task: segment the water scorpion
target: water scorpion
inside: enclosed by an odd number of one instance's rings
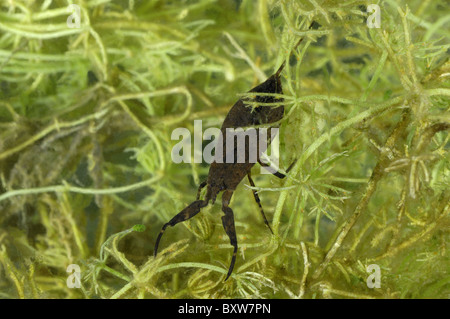
[[[214,204],[218,194],[222,192],[222,210],[224,214],[221,218],[224,229],[234,249],[228,272],[225,281],[230,277],[235,264],[238,247],[233,211],[229,206],[231,198],[236,188],[246,176],[251,186],[255,186],[251,176],[251,170],[256,161],[250,161],[250,150],[256,148],[246,138],[245,147],[245,161],[237,162],[237,144],[234,142],[234,161],[226,161],[226,152],[221,152],[223,157],[220,162],[216,156],[210,167],[207,179],[199,185],[196,200],[186,207],[163,226],[157,238],[154,249],[154,256],[156,257],[160,240],[168,226],[174,226],[191,218],[198,214],[202,208],[208,205],[210,201]],[[222,139],[222,150],[226,150],[226,128],[255,127],[262,125],[266,127],[277,127],[279,122],[284,117],[284,110],[283,99],[268,95],[258,95],[258,93],[268,93],[283,94],[280,76],[285,66],[285,60],[275,73],[262,83],[251,89],[248,93],[255,93],[252,102],[258,106],[253,108],[246,104],[246,98],[240,99],[232,106],[221,127]],[[256,191],[252,190],[253,194],[265,223],[269,229],[273,233],[262,208],[260,200]],[[256,147],[257,161],[261,166],[268,166],[260,160],[262,153],[266,151],[259,142]],[[278,171],[271,172],[280,179],[286,175]],[[204,199],[200,199],[201,190],[206,186],[207,190]],[[274,137],[266,134],[267,142],[266,147]],[[296,49],[303,39],[302,37],[294,47],[292,51]],[[294,161],[285,172],[289,172],[295,161]],[[272,103],[277,105],[266,105]]]

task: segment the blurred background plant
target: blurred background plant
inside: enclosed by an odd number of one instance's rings
[[[448,1],[393,1],[269,0],[127,1],[99,0],[69,1],[0,0],[0,298],[449,298],[450,276],[448,272],[449,190],[449,28]],[[290,59],[282,77],[287,111],[281,127],[281,167],[287,167],[295,158],[299,160],[283,182],[269,175],[256,176],[256,186],[275,234],[271,235],[262,221],[248,183],[242,182],[232,200],[240,249],[233,277],[224,283],[232,249],[221,225],[219,204],[209,206],[192,220],[167,230],[158,258],[152,258],[154,242],[162,225],[194,199],[198,184],[208,176],[207,164],[174,164],[171,159],[171,131],[177,127],[188,127],[192,132],[194,119],[203,119],[203,128],[219,127],[230,107],[244,93],[270,75],[288,55],[300,36],[306,39]],[[81,288],[69,288],[67,267],[74,263],[81,267]],[[381,288],[367,288],[369,264],[380,265]],[[380,6],[381,28],[369,28],[366,21],[373,14],[366,9],[373,2]],[[68,28],[69,4],[80,7],[80,28]],[[305,32],[313,19],[321,27]]]

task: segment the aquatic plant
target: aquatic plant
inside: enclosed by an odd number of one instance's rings
[[[384,298],[448,298],[450,283],[448,253],[449,225],[449,95],[449,16],[445,1],[288,0],[234,1],[152,1],[114,0],[65,1],[2,0],[0,4],[0,298]],[[154,242],[162,225],[193,200],[199,183],[208,175],[207,164],[173,163],[171,132],[178,127],[193,129],[193,120],[203,119],[203,127],[219,127],[233,103],[274,71],[288,55],[300,37],[306,37],[282,72],[286,113],[281,125],[281,169],[298,159],[286,179],[279,180],[270,175],[255,175],[256,188],[242,182],[232,199],[240,251],[233,275],[224,283],[232,250],[221,226],[220,201],[176,228],[168,229],[157,258],[152,258]],[[250,189],[257,190],[274,233],[267,231]],[[69,265],[79,266],[80,282],[75,275]],[[315,21],[321,26],[307,31],[310,21]],[[373,25],[376,14],[380,13],[380,28]],[[372,279],[379,281],[379,289],[369,285]]]

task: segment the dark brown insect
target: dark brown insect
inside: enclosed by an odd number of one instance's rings
[[[277,71],[264,82],[252,89],[248,93],[255,93],[254,101],[258,106],[253,109],[244,103],[247,100],[241,99],[236,102],[227,115],[221,127],[222,137],[222,154],[223,158],[219,162],[217,152],[215,159],[211,164],[207,180],[201,183],[198,188],[197,199],[172,218],[169,222],[163,226],[157,238],[154,250],[154,256],[156,257],[159,243],[162,236],[167,227],[176,225],[193,217],[200,212],[201,208],[207,206],[210,200],[213,204],[218,194],[222,191],[222,210],[224,214],[222,221],[224,229],[234,249],[230,266],[225,281],[229,278],[234,268],[238,247],[233,212],[229,205],[233,192],[246,175],[252,187],[256,186],[251,177],[251,169],[256,162],[249,160],[251,151],[256,149],[247,139],[245,145],[245,161],[240,163],[237,161],[238,155],[238,148],[234,142],[234,158],[232,162],[226,160],[226,128],[251,127],[268,124],[269,128],[278,126],[278,121],[284,117],[284,105],[276,106],[264,105],[267,103],[282,103],[284,99],[271,96],[261,96],[256,93],[283,93],[280,76],[286,62],[284,62]],[[267,142],[264,147],[259,147],[259,139],[256,147],[257,157],[257,162],[264,167],[260,157],[274,137],[267,133]],[[265,223],[269,229],[273,233],[262,208],[257,192],[253,189],[253,194]],[[204,199],[200,200],[201,189],[207,185],[207,191]],[[278,171],[273,173],[276,177],[285,178],[284,174]],[[259,129],[256,128],[258,139],[260,138]],[[301,44],[301,39],[294,48]],[[286,172],[293,166],[294,162],[289,167]],[[265,103],[262,106],[257,103]]]

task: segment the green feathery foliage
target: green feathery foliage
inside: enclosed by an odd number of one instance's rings
[[[209,0],[185,1],[81,0],[0,0],[0,298],[429,298],[450,298],[450,282],[448,253],[450,217],[449,128],[450,65],[449,58],[450,19],[447,1],[357,0]],[[271,175],[257,175],[258,165],[254,166],[256,188],[243,181],[231,200],[240,248],[232,278],[224,282],[233,250],[221,224],[220,200],[204,209],[194,218],[166,231],[158,257],[153,257],[153,245],[162,225],[195,199],[198,184],[208,175],[208,164],[175,164],[171,159],[171,149],[178,141],[171,140],[171,131],[180,126],[193,131],[194,120],[203,120],[203,128],[219,127],[233,103],[274,71],[287,57],[288,61],[282,77],[286,110],[280,132],[282,169],[298,159],[285,180],[279,180]],[[257,189],[274,234],[266,229],[250,189]],[[380,288],[369,288],[370,264],[380,267]],[[81,287],[69,288],[73,280],[67,266],[76,264],[81,271]],[[380,28],[369,28],[375,13],[366,9],[372,4],[380,6]],[[76,22],[67,6],[74,3],[80,8],[80,28],[69,28]],[[291,50],[302,36],[304,42],[290,55]],[[316,21],[321,27],[308,30],[311,21]]]

